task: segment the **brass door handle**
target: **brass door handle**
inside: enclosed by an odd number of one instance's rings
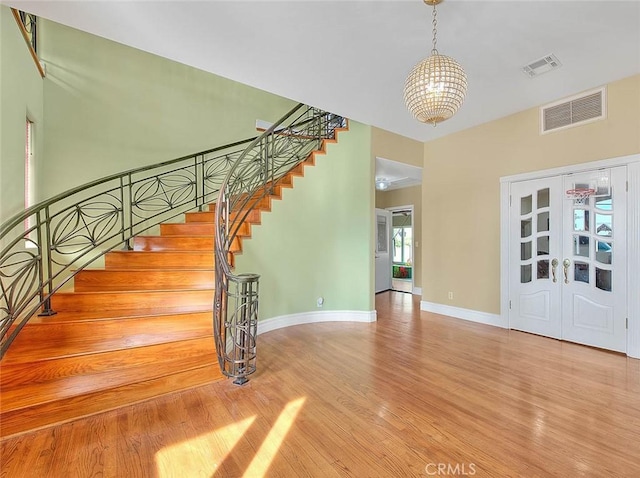
[[[569,283],[568,276],[568,270],[571,263],[571,261],[567,258],[565,258],[563,262],[564,278],[565,285]]]
[[[552,278],[554,283],[556,283],[557,282],[556,269],[559,263],[558,259],[556,258],[554,258],[551,263],[552,267]]]

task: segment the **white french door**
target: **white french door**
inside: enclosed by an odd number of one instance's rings
[[[510,298],[509,322],[511,328],[588,345],[619,351],[626,351],[626,320],[627,278],[626,249],[626,166],[511,183],[509,276]],[[590,195],[582,199],[569,197],[567,190],[589,190]]]
[[[376,238],[375,261],[375,293],[383,291],[390,290],[392,286],[391,271],[392,271],[391,262],[391,254],[390,250],[391,246],[392,216],[391,211],[376,208]]]

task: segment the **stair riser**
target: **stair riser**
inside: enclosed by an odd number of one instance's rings
[[[248,212],[244,225],[245,224],[249,223],[254,224],[260,224],[261,210],[254,209]],[[233,220],[240,214],[244,215],[244,212],[239,213],[235,212],[230,214],[231,221]],[[210,208],[215,209],[215,204],[211,205],[210,204]]]
[[[211,211],[203,211],[201,212],[193,212],[185,214],[185,219],[186,223],[190,224],[195,223],[213,223],[215,219],[215,213]]]
[[[204,306],[212,304],[214,294],[213,290],[202,289],[204,290],[164,291],[132,292],[78,293],[59,293],[54,295],[52,299],[52,306],[54,310],[69,311],[105,310],[132,309],[136,307],[148,308],[161,306],[176,312],[186,312],[200,309]]]
[[[213,237],[215,232],[214,222],[191,222],[189,223],[168,223],[160,225],[160,232],[162,236],[195,236],[200,235]]]
[[[149,252],[164,251],[213,251],[214,245],[214,238],[211,234],[210,236],[193,237],[181,236],[142,236],[134,238],[133,247],[134,251],[145,251]]]
[[[109,270],[105,270],[87,270],[81,271],[74,277],[74,291],[80,292],[119,291],[148,290],[167,290],[179,288],[197,289],[202,288],[212,289],[215,284],[214,270]]]
[[[180,237],[191,234],[191,226],[195,226],[201,230],[195,234],[209,235],[207,239],[211,241],[211,246],[210,250],[213,250],[214,233],[213,224],[193,222],[188,224],[165,224],[159,228],[162,235],[159,239],[166,238],[172,250],[177,250],[183,246],[171,246],[173,243],[178,244]],[[252,221],[246,220],[240,227],[238,234],[239,237],[251,236],[251,222],[255,224],[260,224],[260,211],[254,211],[249,219],[255,219]],[[183,249],[194,250],[200,250],[200,247],[196,248],[190,248],[186,245]],[[162,248],[162,241],[155,242]],[[135,246],[134,249],[138,250]]]
[[[230,218],[232,222],[238,218],[242,218],[246,215],[245,221],[254,224],[261,224],[261,210],[252,210],[248,212],[243,211],[230,213]]]
[[[215,262],[213,249],[206,252],[195,251],[191,252],[187,251],[158,251],[154,252],[138,251],[117,251],[106,254],[105,259],[105,268],[109,269],[113,268],[118,269],[213,269]]]
[[[191,225],[193,224],[210,223],[214,223],[215,219],[215,212],[211,211],[204,211],[200,212],[186,213],[185,218],[185,224]],[[262,211],[266,211],[270,210],[271,206],[271,195],[266,197],[262,198],[255,203],[255,209],[252,208],[252,210]],[[253,205],[255,201],[249,201],[248,204]],[[215,210],[215,205],[213,207]]]

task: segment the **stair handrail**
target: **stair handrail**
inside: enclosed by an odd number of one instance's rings
[[[256,136],[174,159],[132,169],[94,180],[61,193],[28,208],[0,224],[0,358],[2,358],[13,341],[30,318],[40,311],[40,315],[52,315],[56,313],[51,304],[51,296],[66,284],[82,269],[93,264],[108,252],[117,248],[132,249],[131,242],[135,235],[152,230],[161,223],[194,209],[202,210],[206,204],[214,202],[221,184],[230,167]]]
[[[289,171],[305,161],[314,150],[320,150],[324,140],[335,138],[335,131],[346,126],[345,118],[300,103],[253,141],[230,168],[220,188],[214,214],[215,232],[215,261],[216,279],[214,309],[214,337],[219,365],[223,374],[234,379],[234,383],[241,385],[248,381],[247,376],[255,372],[257,355],[256,343],[257,333],[259,292],[259,273],[233,274],[231,262],[233,257],[232,247],[241,227],[249,215],[263,199],[270,195],[279,182]]]

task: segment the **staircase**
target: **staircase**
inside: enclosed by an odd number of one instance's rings
[[[206,211],[187,212],[182,223],[161,223],[159,236],[135,236],[132,241],[132,250],[114,250],[106,254],[104,269],[82,269],[74,276],[74,292],[58,292],[53,295],[51,307],[58,314],[46,317],[32,317],[17,336],[0,363],[0,439],[163,395],[223,379],[216,356],[212,327],[214,287],[214,224],[215,204],[211,204]],[[324,139],[320,150],[315,151],[280,178],[246,215],[230,248],[229,261],[233,265],[233,257],[242,251],[242,241],[251,236],[251,225],[260,224],[261,213],[270,210],[273,199],[281,199],[283,188],[292,188],[294,176],[303,176],[305,166],[314,165],[316,154],[324,154],[326,144],[336,139]]]

